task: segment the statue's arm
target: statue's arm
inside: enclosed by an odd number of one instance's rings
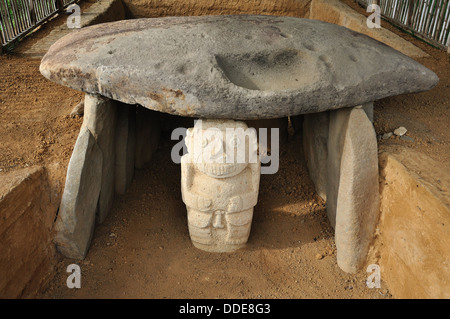
[[[212,200],[204,196],[202,196],[193,191],[192,192],[192,187],[193,179],[195,172],[195,168],[193,164],[188,162],[187,158],[184,155],[181,160],[181,177],[182,197],[183,201],[188,207],[202,211],[208,211],[212,204]]]
[[[251,181],[252,189],[246,193],[240,194],[231,198],[230,198],[228,206],[228,212],[235,212],[247,210],[254,207],[257,203],[259,190],[260,170],[260,162],[254,163],[249,164],[251,169]]]

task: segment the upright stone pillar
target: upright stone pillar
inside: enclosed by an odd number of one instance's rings
[[[110,211],[112,207],[114,197],[115,185],[114,179],[115,173],[115,133],[117,114],[117,102],[98,95],[85,94],[84,113],[83,127],[87,127],[96,140],[103,156],[102,176],[100,197],[98,203],[97,222],[102,223]]]
[[[378,163],[377,143],[374,129],[363,108],[359,106],[354,108],[347,108],[330,111],[328,146],[327,185],[327,213],[331,223],[335,230],[335,239],[337,251],[337,261],[340,268],[348,273],[354,273],[362,266],[366,259],[369,246],[372,240],[378,216],[379,206]]]
[[[144,168],[151,160],[158,146],[161,128],[161,117],[159,112],[153,111],[137,105],[136,118],[136,137],[135,160],[135,167],[139,169]]]
[[[86,127],[82,127],[74,147],[73,153],[68,166],[64,190],[55,227],[56,232],[55,239],[56,245],[58,250],[67,257],[77,259],[83,259],[87,252],[94,232],[96,211],[101,188],[103,158],[102,153],[90,131]]]
[[[309,175],[315,186],[317,194],[326,200],[327,176],[327,162],[328,152],[327,147],[329,131],[329,112],[319,112],[321,113],[306,114],[304,115],[303,124],[303,147],[306,163],[309,171]]]
[[[130,185],[132,181],[134,173],[135,163],[136,130],[136,107],[132,105],[120,104],[118,107],[118,114],[116,138],[116,153],[115,176],[115,189],[117,194],[124,194]]]
[[[374,104],[373,102],[369,102],[362,105],[362,107],[370,121],[373,123],[374,119]]]

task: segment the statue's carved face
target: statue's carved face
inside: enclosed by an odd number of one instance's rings
[[[188,151],[194,164],[200,171],[210,176],[217,178],[224,178],[236,175],[243,171],[247,166],[249,162],[255,161],[256,152],[257,146],[256,131],[247,127],[244,122],[203,120],[204,121],[197,121],[194,128],[188,129],[186,138]]]

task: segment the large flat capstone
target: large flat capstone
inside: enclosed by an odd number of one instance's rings
[[[150,109],[177,115],[206,118],[249,119],[276,118],[323,111],[364,104],[384,97],[429,90],[437,84],[438,78],[433,72],[415,61],[390,47],[369,37],[340,26],[316,20],[288,17],[239,15],[229,16],[177,17],[126,20],[83,28],[62,38],[52,46],[42,60],[40,71],[47,78],[63,85],[92,94],[98,94],[130,104],[139,104]]]

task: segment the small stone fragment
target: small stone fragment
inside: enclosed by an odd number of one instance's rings
[[[397,128],[395,131],[394,129],[394,134],[397,136],[403,136],[407,131],[408,130],[404,127],[401,127]]]
[[[382,137],[382,139],[386,140],[390,138],[393,134],[392,132],[387,132],[389,133],[384,133]]]
[[[79,117],[83,116],[84,112],[84,100],[83,100],[77,104],[72,110],[70,114],[70,117],[74,118],[78,116]]]

